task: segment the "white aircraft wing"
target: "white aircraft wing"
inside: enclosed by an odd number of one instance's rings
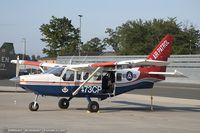
[[[138,60],[129,60],[117,62],[117,65],[125,65],[128,64],[126,65],[130,64],[134,66],[166,66],[170,63],[169,62],[163,61],[153,60],[142,59]]]
[[[137,67],[138,66],[166,66],[170,63],[165,61],[151,60],[141,59],[139,60],[130,60],[115,62],[117,61],[105,62],[98,63],[86,64],[72,65],[69,67],[73,68],[77,68],[81,67],[79,68],[90,67],[111,67],[119,65],[126,65],[130,64]]]
[[[149,60],[144,59],[142,60],[130,60],[115,62],[117,61],[105,62],[98,63],[84,64],[70,64],[70,65],[51,63],[45,63],[33,61],[21,60],[19,60],[19,64],[22,65],[26,65],[42,67],[61,67],[65,66],[72,70],[83,70],[92,71],[96,69],[98,67],[112,67],[120,65],[128,65],[128,64],[132,65],[136,67],[141,66],[166,66],[170,63],[165,61]],[[17,60],[12,60],[11,63],[17,64]]]
[[[66,66],[64,64],[60,64],[50,63],[45,63],[34,61],[20,60],[19,59],[19,64],[22,65],[39,66],[37,67],[53,67],[60,66],[58,67]],[[17,60],[11,60],[11,63],[16,64],[17,64]]]

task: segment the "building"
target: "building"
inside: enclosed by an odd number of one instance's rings
[[[8,79],[14,77],[15,75],[16,68],[15,65],[10,63],[11,60],[16,59],[16,56],[14,48],[13,43],[5,42],[0,49],[0,79]]]

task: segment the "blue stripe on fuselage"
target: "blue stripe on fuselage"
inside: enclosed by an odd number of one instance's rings
[[[153,88],[154,83],[153,82],[149,82],[145,81],[146,82],[141,82],[130,86],[116,87],[115,91],[115,95],[119,95],[127,92],[130,91],[137,89],[144,89]]]
[[[35,93],[40,95],[51,96],[69,97],[73,95],[71,94],[79,87],[77,86],[66,86],[67,90],[69,90],[65,93],[61,90],[66,87],[64,86],[60,86],[46,85],[30,85],[20,84],[20,88],[21,87],[25,90],[34,92]],[[154,83],[145,81],[146,82],[141,82],[130,86],[116,87],[115,91],[115,95],[119,95],[126,92],[136,89],[140,89],[151,88],[153,87]],[[80,90],[79,93],[75,96],[78,97],[87,97],[85,96],[101,98],[102,97],[106,97],[110,96],[107,94],[101,93],[103,92],[97,93],[82,93]]]

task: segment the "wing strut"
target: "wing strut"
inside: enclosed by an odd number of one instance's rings
[[[97,74],[95,73],[102,67],[97,67],[95,71],[81,84],[72,94],[74,96],[79,92],[82,87],[83,86],[95,75],[93,74]]]

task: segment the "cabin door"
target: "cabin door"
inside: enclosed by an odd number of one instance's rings
[[[112,93],[116,91],[114,91],[115,89],[115,71],[106,71],[108,72],[103,72],[102,83],[102,93]]]

